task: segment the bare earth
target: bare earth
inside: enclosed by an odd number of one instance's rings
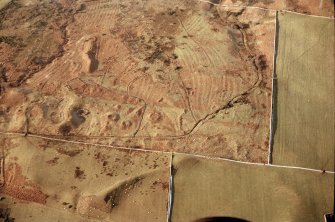
[[[278,14],[288,10],[309,15],[333,16],[335,4],[330,1],[293,1],[183,0],[97,0],[59,0],[0,0],[0,221],[4,218],[10,221],[9,208],[17,220],[42,221],[52,221],[165,221],[168,217],[180,221],[197,219],[205,214],[196,197],[207,198],[202,204],[207,204],[209,196],[212,205],[221,205],[221,198],[217,194],[222,190],[239,192],[239,181],[244,177],[240,170],[250,164],[237,165],[221,160],[196,160],[196,155],[263,164],[270,162],[270,130],[272,111],[272,86],[276,48],[275,42],[279,29]],[[272,196],[270,184],[267,192],[254,185],[255,192],[266,193],[268,200],[276,202],[279,197],[283,206],[302,202],[310,204],[304,211],[295,208],[283,218],[292,218],[313,208],[315,203],[326,203],[325,207],[320,207],[309,218],[320,218],[333,207],[331,201],[325,201],[298,192],[302,180],[323,177],[322,183],[306,186],[306,190],[330,189],[334,175],[325,171],[308,174],[304,171],[274,170],[267,165],[250,168],[242,184],[249,190],[248,181],[257,177],[263,183],[263,177],[271,183],[288,183],[289,188],[280,196]],[[263,199],[258,202],[264,209],[258,216],[256,209],[240,215],[235,209],[223,211],[252,220],[273,218],[275,214],[264,214],[266,203]],[[176,189],[174,217],[170,215],[172,203],[173,189]],[[183,169],[183,159],[190,159],[191,167]],[[198,194],[194,198],[184,192],[183,188]],[[278,174],[280,178],[272,181],[267,177]],[[183,207],[194,204],[185,215]],[[204,178],[196,187],[197,176]],[[279,153],[286,164],[286,153]],[[220,210],[207,213],[209,215],[224,212]],[[301,36],[292,28],[299,42]],[[242,198],[237,208],[246,203]],[[208,181],[219,182],[213,187]],[[229,172],[223,177],[219,176],[224,172]],[[234,175],[236,180],[229,180]]]
[[[268,151],[272,67],[274,44],[275,12],[253,9],[217,7],[196,1],[174,1],[168,3],[163,1],[135,2],[100,1],[75,4],[70,2],[41,4],[22,7],[11,2],[3,12],[5,18],[0,33],[2,37],[1,48],[2,91],[1,102],[1,130],[6,131],[58,136],[120,146],[200,154],[256,162],[266,162]],[[40,12],[35,16],[30,16],[37,7]],[[16,22],[19,15],[23,18]],[[50,15],[50,9],[56,12]]]

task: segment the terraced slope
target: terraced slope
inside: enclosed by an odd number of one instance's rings
[[[146,2],[88,1],[80,3],[68,2],[70,15],[61,14],[67,19],[61,30],[64,38],[61,48],[61,55],[47,59],[39,69],[24,74],[15,85],[21,87],[6,87],[1,98],[2,113],[1,130],[56,136],[73,137],[103,143],[130,147],[201,154],[249,161],[266,162],[269,136],[268,132],[270,113],[272,67],[274,44],[275,12],[253,9],[217,7],[196,1],[150,1]],[[4,66],[3,71],[6,85],[16,72]],[[2,13],[8,17],[15,6],[9,5]],[[50,43],[46,36],[43,41]],[[45,21],[45,25],[49,27],[49,21]],[[5,47],[9,47],[7,43],[2,43]]]
[[[332,152],[332,106],[329,97],[333,91],[330,70],[334,67],[332,42],[333,19],[313,15],[333,17],[334,3],[330,0],[312,1],[292,0],[275,1],[269,0],[125,0],[0,0],[0,221],[163,221],[184,222],[212,216],[231,216],[256,221],[323,221],[323,215],[334,209],[334,178]]]

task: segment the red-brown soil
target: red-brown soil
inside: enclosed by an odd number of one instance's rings
[[[216,7],[195,1],[176,2],[122,3],[105,1],[97,2],[88,1],[80,4],[71,2],[54,5],[50,4],[21,7],[11,3],[2,11],[7,23],[10,23],[15,7],[20,11],[27,13],[37,7],[43,10],[37,18],[33,17],[28,21],[33,24],[43,21],[44,28],[28,29],[42,37],[41,41],[51,46],[50,50],[39,43],[40,49],[33,44],[26,43],[30,37],[6,26],[1,30],[21,37],[24,47],[2,43],[2,50],[13,51],[12,56],[6,55],[5,59],[3,92],[1,98],[2,121],[1,128],[8,131],[24,132],[52,136],[65,136],[95,142],[138,148],[201,154],[257,162],[265,162],[267,157],[269,120],[270,116],[272,64],[274,46],[275,12],[253,9]],[[44,7],[60,11],[58,16],[54,15],[47,19],[43,17]],[[22,76],[17,66],[11,65],[15,58],[27,69]],[[37,68],[33,65],[34,57],[46,58]],[[20,60],[19,51],[23,53],[29,61]],[[34,47],[34,52],[27,50]],[[52,24],[58,25],[51,29]],[[11,103],[20,99],[21,102]]]

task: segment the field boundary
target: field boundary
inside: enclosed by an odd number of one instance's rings
[[[278,39],[279,31],[278,16],[278,12],[276,12],[275,19],[275,24],[274,43],[273,66],[272,78],[271,101],[270,119],[269,134],[269,140],[268,159],[268,164],[272,164],[272,156],[274,137],[274,133],[276,117],[276,111],[275,107],[276,103],[276,96],[277,90],[276,92],[277,87],[276,80],[277,79],[276,74],[276,59],[277,55]]]
[[[308,16],[314,17],[325,18],[334,20],[335,17],[333,15],[332,17],[316,15],[308,14],[301,13],[289,10],[283,9],[271,9],[263,7],[253,6],[244,5],[226,4],[215,3],[205,0],[199,0],[197,1],[202,2],[217,6],[224,7],[230,7],[243,8],[247,8],[263,10],[269,11],[282,12],[286,12],[298,14]]]
[[[202,158],[221,161],[226,161],[238,163],[243,164],[261,166],[276,167],[280,168],[295,169],[299,170],[312,171],[316,172],[323,173],[335,174],[335,172],[333,171],[329,171],[321,169],[317,169],[301,167],[296,166],[274,165],[275,164],[262,163],[248,162],[229,159],[225,158],[217,157],[205,156],[205,155],[185,153],[169,151],[163,151],[143,149],[137,148],[118,146],[109,145],[96,143],[82,142],[84,141],[68,140],[55,138],[34,134],[28,133],[30,134],[15,132],[0,132],[0,135],[17,136],[37,138],[53,141],[64,142],[75,144],[79,144],[86,145],[102,147],[119,149],[126,150],[138,151],[156,153],[172,154],[192,156]]]

